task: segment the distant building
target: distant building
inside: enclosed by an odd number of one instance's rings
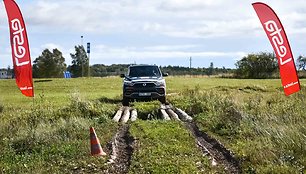
[[[4,69],[0,70],[0,79],[7,79],[8,78],[8,74],[7,70],[2,70]]]
[[[13,77],[13,71],[10,69],[0,69],[0,79],[12,79]]]

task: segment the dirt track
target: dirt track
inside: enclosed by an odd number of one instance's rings
[[[111,157],[106,165],[109,165],[109,168],[103,173],[108,173],[121,174],[128,173],[131,159],[133,152],[134,138],[130,135],[129,130],[130,126],[126,124],[121,126],[114,137],[111,143]]]
[[[161,116],[159,117],[165,120],[170,120],[183,121],[186,127],[193,135],[199,148],[200,148],[204,155],[209,156],[212,162],[212,165],[219,165],[223,166],[225,170],[229,173],[241,173],[241,169],[239,161],[233,156],[231,152],[224,147],[219,141],[209,136],[207,133],[200,131],[196,124],[189,115],[180,109],[179,108],[175,108],[170,105],[161,105],[161,108],[159,109]],[[111,143],[112,154],[107,164],[111,166],[108,169],[105,173],[128,173],[132,155],[133,154],[134,138],[130,135],[129,130],[129,124],[123,124],[119,129],[113,139]],[[136,113],[136,118],[134,115],[134,119],[130,120],[135,121],[137,117],[137,111],[129,107],[121,107],[117,112],[113,120],[119,122],[125,123],[129,120],[130,116]]]
[[[221,164],[225,169],[228,173],[241,173],[241,168],[238,160],[234,158],[230,151],[225,148],[222,144],[215,139],[211,137],[207,134],[199,130],[198,126],[193,122],[186,122],[185,124],[187,128],[191,131],[195,138],[198,146],[202,151],[203,153],[211,156],[212,164],[212,165],[216,165]]]

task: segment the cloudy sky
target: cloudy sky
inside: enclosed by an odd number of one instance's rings
[[[255,53],[263,51],[273,51],[258,18],[251,4],[256,1],[244,0],[84,0],[80,1],[72,0],[34,0],[28,1],[16,0],[24,16],[27,28],[30,45],[32,61],[36,59],[45,48],[58,48],[64,55],[67,65],[71,64],[70,53],[74,53],[74,46],[82,43],[80,36],[84,36],[83,45],[90,41],[92,46],[89,64],[115,64],[142,63],[162,65],[189,66],[189,57],[192,57],[192,67],[208,67],[211,61],[215,67],[222,67],[235,68],[235,62],[249,53]],[[273,0],[260,1],[271,6],[279,16],[286,30],[294,56],[306,55],[306,3],[302,0],[287,1]],[[0,68],[12,66],[11,52],[9,40],[8,23],[3,2],[0,6]]]

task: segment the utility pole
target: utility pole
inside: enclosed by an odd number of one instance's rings
[[[190,78],[192,75],[192,68],[191,70],[192,66],[192,58],[191,55],[189,60],[190,62],[190,68],[189,66],[190,70]]]
[[[81,63],[82,61],[82,69],[81,74],[82,72],[82,78],[84,76],[84,72],[83,71],[84,67],[84,63],[82,59]],[[81,47],[83,47],[83,36],[81,36]]]

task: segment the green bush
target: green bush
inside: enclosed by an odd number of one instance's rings
[[[82,99],[81,100],[81,96],[75,95],[71,97],[69,105],[58,111],[59,112],[57,115],[66,119],[70,118],[71,117],[80,117],[90,119],[94,119],[99,120],[100,123],[104,123],[108,121],[113,116],[115,111],[118,106],[115,104],[111,104],[98,101],[98,100],[94,101],[90,101]]]

